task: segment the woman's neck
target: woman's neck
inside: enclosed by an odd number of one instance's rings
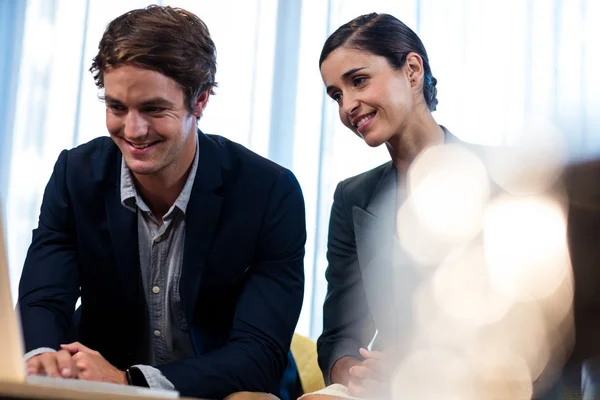
[[[444,143],[445,134],[443,129],[436,122],[429,111],[415,112],[412,119],[395,135],[391,137],[386,144],[391,157],[399,176],[405,176],[410,166],[414,160],[425,148]]]

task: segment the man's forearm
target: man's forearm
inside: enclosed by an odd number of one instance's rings
[[[350,376],[349,372],[350,368],[361,363],[360,359],[350,356],[346,356],[337,360],[334,364],[331,370],[330,377],[332,383],[338,383],[347,386],[350,380]]]
[[[279,354],[261,350],[268,346],[263,346],[259,349],[253,346],[248,346],[247,340],[244,344],[230,343],[221,348],[200,356],[175,361],[155,367],[172,383],[181,396],[188,397],[217,398],[221,399],[233,393],[245,391],[273,393],[277,391],[279,382],[287,361],[287,354]]]
[[[237,392],[225,397],[225,400],[278,400],[278,398],[272,394],[257,392]]]

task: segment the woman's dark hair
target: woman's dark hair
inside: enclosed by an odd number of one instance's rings
[[[398,19],[388,14],[371,13],[366,15],[362,15],[343,25],[334,32],[325,42],[319,60],[319,67],[332,51],[342,46],[370,53],[379,56],[385,57],[393,68],[398,70],[404,66],[408,53],[413,52],[419,54],[423,61],[424,74],[423,91],[424,97],[429,110],[434,111],[438,103],[436,85],[437,81],[432,75],[427,54],[424,46],[417,34]]]

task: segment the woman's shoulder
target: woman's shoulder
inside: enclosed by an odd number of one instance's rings
[[[347,178],[339,183],[338,188],[343,196],[345,201],[353,205],[360,205],[363,203],[368,201],[375,190],[379,182],[384,175],[393,171],[392,161],[388,161],[388,162],[360,174]]]

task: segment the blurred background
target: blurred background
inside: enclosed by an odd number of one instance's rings
[[[238,142],[292,170],[300,181],[306,201],[308,237],[305,262],[306,286],[304,306],[297,332],[315,338],[321,333],[323,300],[325,294],[326,242],[329,214],[336,183],[389,160],[385,148],[371,149],[341,125],[336,104],[326,96],[318,68],[319,53],[326,37],[340,25],[361,14],[375,11],[393,14],[418,33],[425,45],[437,83],[439,106],[434,118],[464,141],[485,144],[513,144],[528,139],[530,118],[546,121],[562,131],[570,160],[599,156],[600,152],[600,2],[595,0],[224,0],[216,1],[184,0],[156,2],[188,9],[206,21],[218,49],[217,88],[198,126],[206,133],[218,134]],[[107,22],[124,12],[151,4],[141,0],[0,0],[0,199],[4,206],[11,276],[14,296],[31,235],[37,221],[43,191],[60,151],[107,134],[104,122],[104,107],[88,70]]]

